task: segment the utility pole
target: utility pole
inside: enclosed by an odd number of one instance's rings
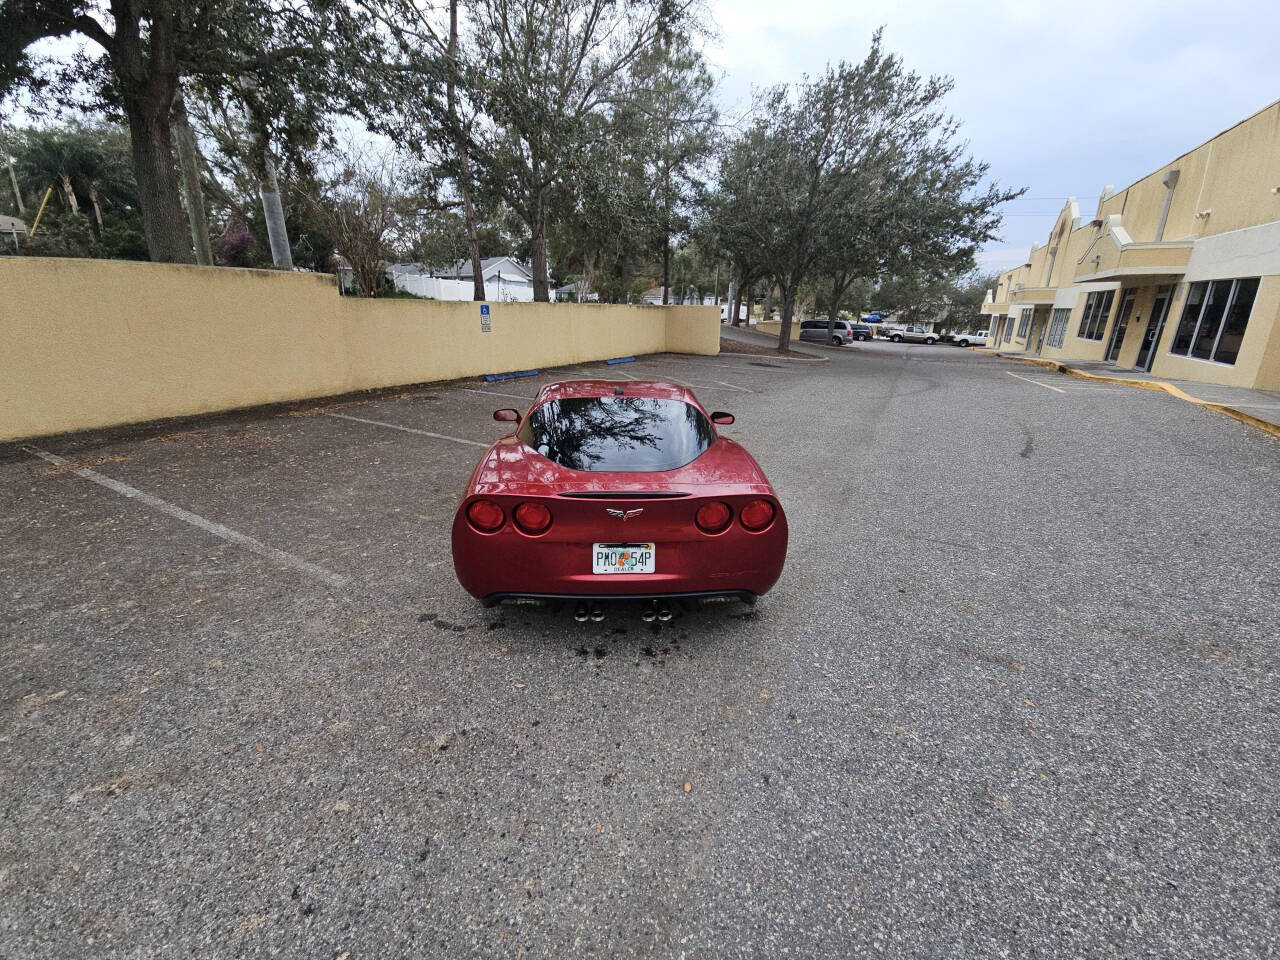
[[[273,262],[276,267],[288,270],[293,270],[291,250],[275,166],[271,156],[266,121],[257,97],[258,85],[256,79],[250,74],[241,75],[240,82],[242,94],[250,121],[252,140],[252,156],[254,171],[259,181],[259,189]]]
[[[4,156],[18,212],[20,218],[25,218],[25,207],[14,169],[13,163],[3,136],[3,124],[0,120],[0,151]]]

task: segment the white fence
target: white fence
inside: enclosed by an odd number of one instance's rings
[[[473,299],[474,285],[472,280],[461,280],[415,274],[393,274],[396,289],[419,296],[442,301],[469,301]],[[532,283],[495,278],[487,281],[485,285],[486,299],[492,302],[533,302]]]

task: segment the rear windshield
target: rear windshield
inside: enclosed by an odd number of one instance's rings
[[[587,471],[652,472],[676,469],[694,460],[709,447],[716,437],[711,424],[698,408],[678,400],[618,396],[565,398],[548,402],[534,409],[519,427],[518,436],[528,446],[565,468]]]

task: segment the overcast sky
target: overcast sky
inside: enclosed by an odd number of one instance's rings
[[[722,38],[708,48],[708,56],[723,73],[722,94],[726,107],[748,105],[752,88],[787,81],[821,70],[828,61],[862,59],[876,26],[885,26],[884,44],[919,72],[950,74],[956,84],[947,106],[960,120],[976,156],[990,163],[993,177],[1005,184],[1028,187],[1026,197],[1008,206],[1002,237],[979,255],[982,266],[1000,270],[1023,262],[1032,242],[1043,243],[1066,197],[1077,196],[1083,217],[1092,216],[1102,186],[1123,187],[1280,97],[1280,2],[1152,0],[1067,0],[1058,3],[910,0],[711,0],[712,13]]]

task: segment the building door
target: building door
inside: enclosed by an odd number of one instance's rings
[[[1036,310],[1037,315],[1036,320],[1036,345],[1035,352],[1037,356],[1041,355],[1049,325],[1051,314],[1052,312],[1050,308],[1041,308],[1037,307]]]
[[[1150,372],[1172,299],[1173,285],[1166,285],[1158,288],[1139,352],[1134,367],[1145,372]]]
[[[1122,302],[1109,345],[1105,357],[1106,362],[1114,363],[1121,349],[1136,296],[1134,290],[1124,291]]]

